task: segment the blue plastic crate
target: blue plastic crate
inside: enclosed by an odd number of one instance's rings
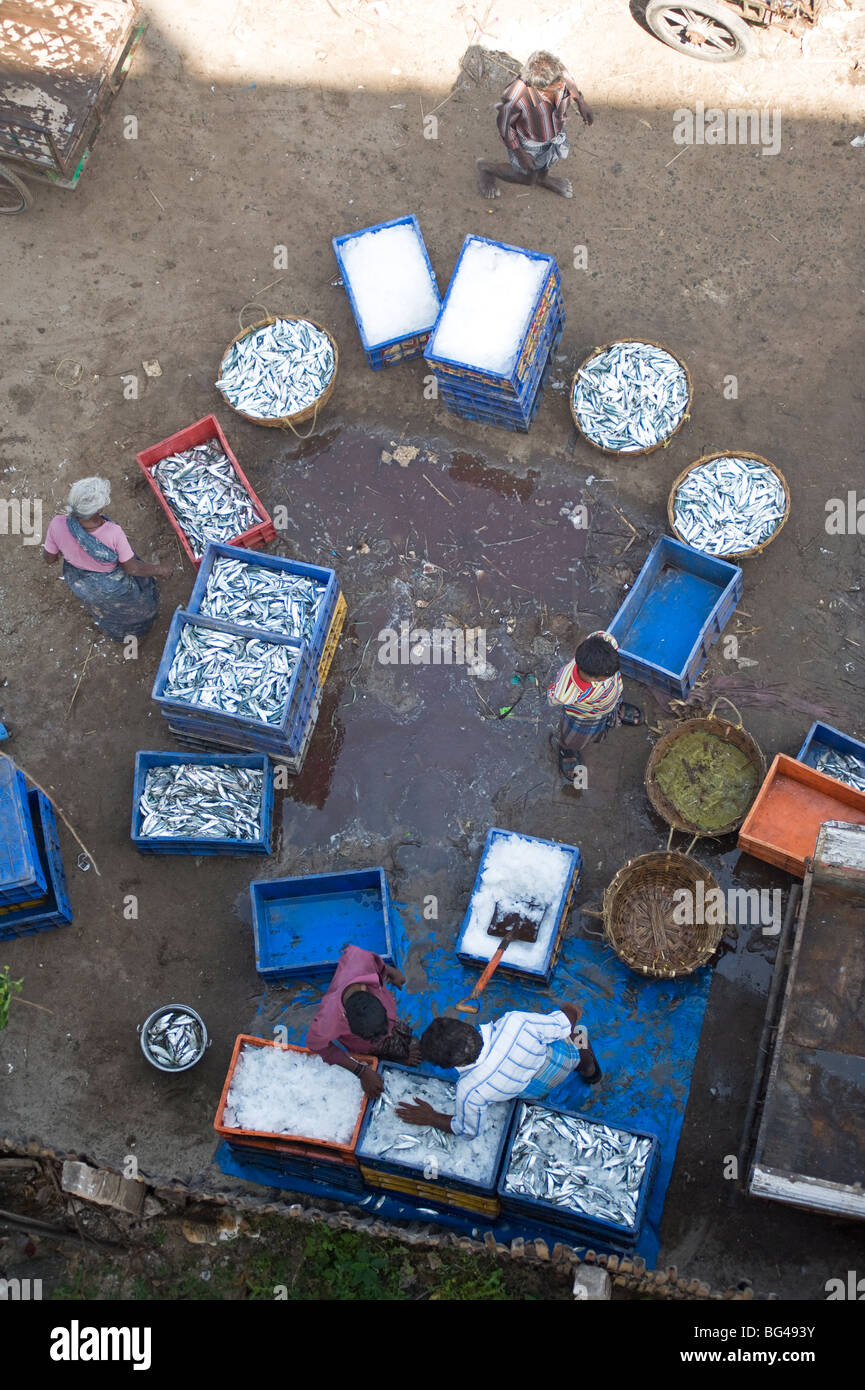
[[[515,395],[519,394],[539,355],[539,344],[548,328],[549,319],[561,311],[561,278],[554,258],[545,254],[476,236],[469,236],[465,240],[438,318],[432,332],[424,355],[440,382],[447,377],[453,377],[467,386],[471,383],[504,391]],[[472,243],[480,243],[522,255],[535,260],[547,262],[549,270],[539,290],[527,327],[522,344],[509,371],[504,373],[488,371],[468,363],[436,356],[435,349],[436,330],[447,308],[449,297],[467,250]]]
[[[618,641],[621,673],[681,697],[686,696],[706,662],[710,648],[717,641],[742,595],[743,583],[741,567],[705,554],[664,535],[655,543],[632,588],[607,629]]]
[[[282,1151],[278,1145],[271,1146],[234,1143],[228,1139],[227,1147],[241,1161],[250,1161],[259,1167],[290,1177],[294,1177],[329,1188],[337,1187],[351,1193],[362,1194],[366,1189],[358,1167],[323,1157],[314,1159]]]
[[[0,905],[8,906],[41,898],[47,892],[47,881],[40,860],[37,839],[33,824],[25,778],[9,757],[3,756],[0,760]]]
[[[260,734],[267,738],[287,740],[305,713],[300,707],[303,699],[309,699],[309,685],[312,668],[309,645],[280,634],[267,634],[267,642],[288,647],[299,653],[291,679],[281,720],[277,723],[267,723],[237,714],[230,714],[211,708],[183,701],[164,695],[164,691],[182,628],[186,624],[230,634],[248,640],[254,635],[259,636],[254,630],[187,612],[178,608],[172,618],[153,688],[152,697],[172,724],[181,719],[202,727],[227,730],[241,730],[247,734]]]
[[[658,1168],[660,1146],[657,1136],[616,1124],[596,1115],[588,1115],[557,1106],[550,1106],[534,1101],[517,1101],[503,1157],[498,1187],[502,1213],[550,1225],[587,1240],[599,1238],[606,1244],[631,1250],[639,1240],[651,1188]],[[651,1148],[641,1185],[633,1228],[559,1206],[550,1201],[515,1194],[507,1190],[505,1185],[510,1156],[519,1126],[527,1108],[568,1116],[587,1124],[604,1124],[625,1134],[650,1141]]]
[[[519,391],[515,392],[479,382],[468,381],[449,375],[436,373],[440,393],[444,396],[449,392],[470,404],[486,409],[493,408],[507,414],[524,414],[534,401],[538,387],[550,368],[552,357],[561,342],[566,318],[563,309],[558,308],[550,318],[541,336],[537,352],[521,385]]]
[[[215,560],[219,557],[234,559],[245,565],[256,566],[273,571],[312,579],[321,584],[325,592],[318,614],[314,631],[308,643],[313,660],[320,659],[340,593],[339,584],[334,570],[224,544],[211,542],[206,547],[185,612],[199,616]],[[269,637],[272,631],[236,623],[245,632]]]
[[[377,954],[389,963],[394,964],[389,890],[384,869],[378,867],[364,870],[252,881],[250,891],[257,972],[267,979],[276,980],[330,973],[336,968],[343,946],[350,943]]]
[[[272,766],[265,754],[226,754],[222,755],[175,753],[142,750],[136,753],[132,801],[131,840],[141,852],[181,855],[252,854],[270,854],[271,848],[274,783]],[[153,768],[176,765],[223,766],[262,771],[262,803],[258,836],[253,840],[142,836],[139,832],[141,821],[140,802],[148,772]]]
[[[865,742],[856,739],[820,721],[815,721],[810,728],[806,737],[795,759],[814,768],[822,752],[829,750],[848,755],[865,762]]]
[[[413,228],[429,273],[436,299],[440,310],[441,300],[434,271],[431,265],[417,218],[413,214],[332,238],[332,244],[345,290],[351,306],[363,349],[369,365],[374,370],[379,370],[389,365],[421,355],[427,342],[435,320],[407,335],[375,344],[369,342],[364,332],[361,317],[342,254],[342,248],[351,240],[392,227],[409,225]]]
[[[198,716],[193,712],[187,717],[172,713],[168,716],[170,729],[187,737],[205,741],[216,749],[223,748],[229,751],[261,752],[286,759],[294,759],[300,755],[309,739],[320,706],[321,690],[317,683],[316,672],[314,667],[309,673],[303,693],[293,703],[290,726],[284,732],[273,726],[261,724],[242,727]]]
[[[13,908],[7,907],[0,908],[0,939],[10,939],[32,934],[68,924],[73,920],[54,813],[50,800],[41,792],[35,789],[28,793],[28,805],[35,832],[41,867],[48,886],[45,895],[36,903],[30,903]]]
[[[579,887],[582,871],[582,856],[578,847],[496,828],[488,830],[477,873],[456,946],[457,957],[465,964],[483,969],[500,943],[498,938],[489,937],[490,955],[485,957],[469,954],[463,945],[470,921],[474,896],[479,890],[490,852],[495,844],[504,840],[528,842],[532,844],[551,846],[566,853],[570,861],[570,868],[566,882],[558,903],[554,907],[554,922],[543,959],[534,967],[508,965],[507,951],[497,971],[514,977],[535,980],[549,985],[561,947],[573,896]],[[549,909],[538,930],[546,930]]]

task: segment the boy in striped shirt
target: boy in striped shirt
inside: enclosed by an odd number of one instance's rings
[[[598,631],[585,638],[576,649],[574,660],[562,668],[548,690],[548,703],[562,710],[558,736],[550,734],[550,742],[556,747],[560,771],[565,780],[576,784],[576,773],[582,762],[580,752],[590,741],[602,741],[607,730],[619,724],[639,725],[644,722],[643,712],[637,707],[624,702],[617,641],[608,632]]]

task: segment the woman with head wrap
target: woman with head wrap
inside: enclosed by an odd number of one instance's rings
[[[130,636],[142,637],[151,629],[158,612],[158,591],[154,576],[166,578],[172,573],[172,566],[146,564],[136,557],[121,527],[109,519],[103,511],[110,501],[110,483],[104,478],[88,477],[74,484],[69,492],[65,515],[55,516],[49,524],[44,544],[45,563],[54,563],[63,555],[63,578],[87,609],[99,628],[114,640],[121,641]]]

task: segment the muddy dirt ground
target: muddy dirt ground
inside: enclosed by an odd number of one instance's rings
[[[17,1005],[0,1042],[1,1128],[117,1166],[134,1153],[144,1173],[217,1182],[210,1127],[233,1040],[271,1008],[254,968],[245,903],[250,861],[140,858],[128,838],[134,751],[172,746],[150,692],[169,618],[191,589],[192,573],[135,465],[135,452],[215,409],[264,504],[289,512],[275,552],[336,567],[350,611],[305,769],[281,803],[279,841],[267,875],[383,863],[399,902],[439,893],[443,923],[460,921],[486,830],[492,823],[581,844],[586,868],[581,904],[594,903],[621,862],[663,841],[641,785],[650,734],[626,731],[597,750],[588,789],[579,797],[560,783],[547,748],[548,710],[532,692],[505,721],[490,714],[511,700],[515,672],[546,680],[580,634],[608,620],[665,522],[668,486],[685,464],[713,449],[747,447],[778,462],[790,482],[793,515],[779,540],[746,566],[737,659],[711,658],[714,690],[728,689],[766,753],[794,752],[816,716],[863,736],[862,536],[827,536],[826,502],[861,485],[861,152],[848,144],[865,126],[860,9],[837,8],[806,42],[760,33],[752,59],[715,68],[674,55],[646,32],[625,5],[535,7],[531,26],[511,0],[485,14],[449,4],[149,4],[150,30],[77,191],[36,188],[34,210],[3,227],[2,497],[41,499],[46,526],[75,477],[98,471],[113,481],[112,511],[141,555],[174,562],[157,625],[133,662],[100,636],[34,545],[2,535],[3,717],[15,731],[8,751],[56,797],[102,871],[76,869],[77,848],[61,831],[76,918],[71,928],[6,945],[0,955],[47,1013]],[[567,323],[552,383],[528,437],[457,421],[425,396],[422,362],[374,374],[367,369],[329,244],[335,233],[416,212],[442,288],[469,231],[551,252],[562,268]],[[725,1155],[737,1152],[772,965],[772,942],[746,928],[716,969],[662,1233],[661,1259],[721,1287],[748,1276],[760,1293],[821,1300],[826,1280],[856,1266],[857,1228],[741,1197],[722,1176]],[[474,157],[497,154],[492,111],[502,76],[465,57],[477,44],[523,58],[539,44],[561,51],[597,114],[590,130],[571,122],[573,202],[510,188],[489,208],[473,189]],[[688,362],[694,385],[692,416],[668,450],[623,464],[591,450],[570,425],[565,385],[586,351],[619,336],[643,336],[669,344]],[[212,387],[222,350],[253,305],[325,321],[340,343],[339,384],[313,438],[304,443],[233,417]],[[422,611],[425,625],[484,626],[496,678],[482,683],[457,670],[387,667],[374,660],[378,630]],[[134,1029],[155,1004],[177,996],[202,1010],[215,1041],[192,1075],[169,1082],[145,1069]],[[675,145],[672,112],[699,102],[781,112],[781,147]],[[791,881],[722,843],[704,857],[726,882],[787,889]],[[580,501],[589,507],[589,531],[576,531],[565,513]],[[658,728],[663,710],[634,686]],[[157,357],[162,375],[148,378],[141,363]],[[436,139],[424,138],[427,114],[438,116]],[[123,916],[127,896],[138,898],[138,919]]]

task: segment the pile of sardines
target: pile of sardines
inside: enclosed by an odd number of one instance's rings
[[[703,552],[720,556],[744,552],[766,543],[783,520],[786,510],[786,498],[780,479],[773,469],[754,458],[723,456],[692,469],[677,490],[673,500],[673,512],[676,529],[685,543]]]
[[[843,782],[862,792],[865,792],[865,762],[851,754],[846,754],[824,747],[813,765],[816,770]]]
[[[151,474],[186,537],[196,559],[201,557],[208,542],[226,542],[237,538],[263,520],[256,512],[248,493],[238,478],[232,463],[215,437],[184,451],[167,456],[153,467]]]
[[[220,377],[216,384],[233,407],[251,417],[263,419],[279,419],[290,417],[311,406],[326,389],[334,374],[335,362],[333,347],[326,333],[306,320],[278,319],[253,331],[231,345],[220,366]]]
[[[220,764],[186,764],[180,763],[152,768],[147,772],[139,806],[141,820],[139,834],[145,837],[211,838],[241,840],[254,840],[260,837],[263,788],[263,771]]]
[[[689,406],[688,376],[676,358],[662,348],[638,341],[626,341],[614,344],[590,358],[579,370],[574,380],[572,400],[574,412],[586,437],[603,449],[622,453],[637,452],[651,448],[664,441],[678,426]]]
[[[182,1010],[170,1010],[157,1016],[147,1028],[143,1039],[148,1052],[155,1061],[167,1069],[182,1069],[188,1066],[201,1055],[204,1045],[204,1037],[200,1023],[196,1018]]]
[[[182,627],[163,693],[164,697],[262,723],[279,724],[285,711],[292,678],[299,655],[298,649],[257,638],[246,638],[186,623]]]
[[[311,641],[314,632],[321,604],[325,597],[326,587],[313,578],[272,569],[263,565],[225,557],[216,557],[201,606],[201,614],[241,625],[250,625],[270,631],[278,631],[300,640]]]
[[[519,1196],[525,1196],[590,1217],[634,1229],[639,1198],[653,1141],[595,1122],[523,1103],[505,1177],[505,1190]]]

